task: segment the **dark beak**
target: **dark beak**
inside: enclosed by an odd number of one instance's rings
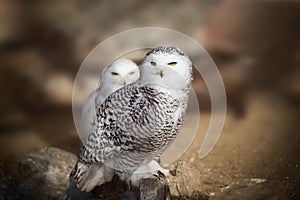
[[[162,79],[164,75],[162,70],[160,70],[159,73],[159,74]]]

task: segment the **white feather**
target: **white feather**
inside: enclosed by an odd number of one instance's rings
[[[139,68],[135,63],[130,60],[126,59],[118,59],[110,65],[103,71],[101,79],[100,87],[90,94],[88,98],[84,104],[82,111],[80,127],[80,136],[84,144],[91,131],[93,130],[96,116],[96,110],[104,101],[111,93],[122,87],[135,81],[139,78]]]

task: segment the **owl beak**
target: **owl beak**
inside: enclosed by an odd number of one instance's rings
[[[158,70],[160,71],[157,71],[157,75],[158,75],[162,78],[163,78],[164,74],[162,70]]]

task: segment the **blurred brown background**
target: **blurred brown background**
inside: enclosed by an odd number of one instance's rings
[[[276,181],[276,192],[278,184],[286,197],[295,198],[299,197],[300,165],[299,147],[300,141],[299,123],[300,117],[300,5],[299,1],[222,1],[218,0],[186,1],[88,1],[78,0],[72,1],[0,0],[0,132],[0,161],[8,166],[21,154],[47,146],[55,146],[77,154],[81,144],[73,123],[71,104],[73,81],[81,63],[87,54],[99,43],[113,34],[133,28],[151,26],[170,28],[189,35],[204,46],[216,63],[224,79],[228,101],[228,112],[223,133],[216,147],[210,155],[201,161],[197,155],[201,145],[197,138],[191,149],[181,158],[189,162],[195,177],[189,191],[199,190],[210,195],[229,185],[241,185],[255,177]],[[197,77],[193,86],[198,95],[200,108],[203,112],[200,123],[208,124],[210,115],[209,98],[201,77]]]

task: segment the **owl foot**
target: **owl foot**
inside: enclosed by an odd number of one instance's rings
[[[169,170],[162,168],[156,161],[152,160],[151,162],[144,166],[139,167],[136,171],[133,172],[131,176],[129,181],[130,183],[130,185],[139,186],[139,181],[142,179],[153,178],[155,177],[159,179],[163,179],[164,178],[170,174]]]
[[[162,180],[160,179],[165,179],[166,176],[164,175],[165,174],[160,171],[156,171],[158,172],[155,174],[153,174],[157,179]]]

